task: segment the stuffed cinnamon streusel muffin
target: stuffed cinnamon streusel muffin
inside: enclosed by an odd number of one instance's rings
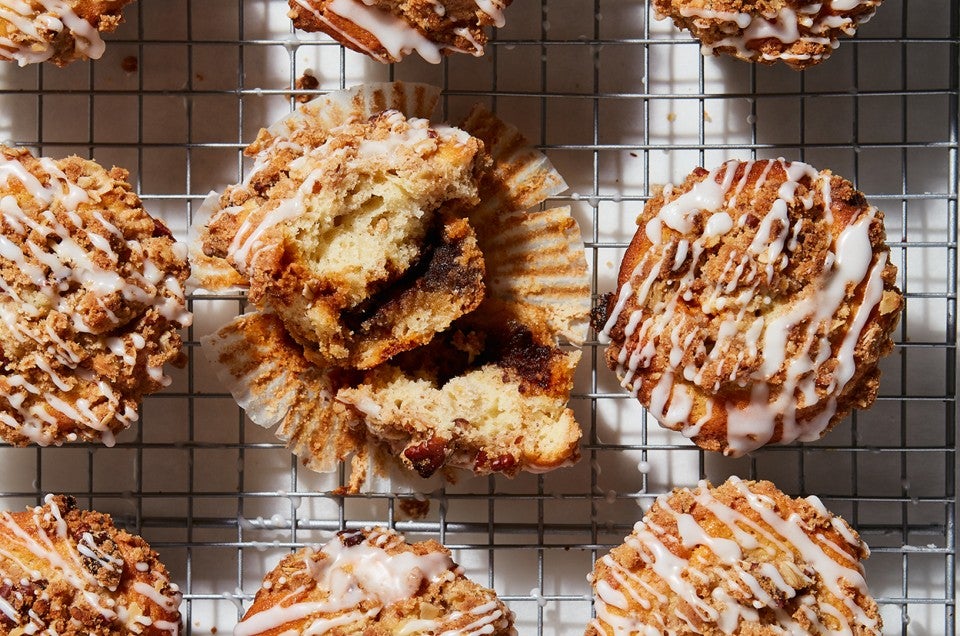
[[[319,98],[262,132],[248,151],[256,160],[249,178],[208,201],[193,251],[198,285],[214,290],[235,286],[248,289],[257,311],[234,320],[206,339],[204,350],[233,395],[257,424],[278,427],[277,433],[310,468],[327,473],[349,458],[352,466],[350,489],[398,464],[414,475],[453,477],[455,468],[482,474],[549,470],[575,462],[581,433],[568,403],[580,352],[561,345],[583,340],[589,308],[589,281],[579,228],[567,209],[531,210],[565,185],[554,169],[518,132],[479,106],[456,128],[426,121],[440,93],[423,85],[397,83],[360,87]]]
[[[596,618],[588,625],[586,636],[625,634],[751,635],[802,634],[821,635],[840,633],[879,636],[883,627],[878,607],[868,590],[861,561],[869,555],[869,548],[844,520],[830,513],[816,497],[790,498],[768,481],[752,482],[732,477],[716,489],[704,480],[694,489],[681,488],[658,498],[624,543],[597,561],[591,580],[595,595]]]
[[[301,550],[288,556],[267,576],[252,605],[234,631],[235,636],[284,633],[389,635],[486,634],[497,636],[516,634],[512,626],[513,615],[493,592],[467,579],[446,548],[432,540],[409,545],[399,533],[382,528],[341,531],[325,545]]]
[[[482,56],[487,39],[485,28],[491,26],[502,27],[505,22],[503,11],[513,0],[335,0],[288,0],[291,8],[290,15],[296,28],[307,31],[323,31],[347,47],[385,63],[398,62],[407,55],[415,51],[426,60],[438,64],[444,55],[456,52]]]
[[[192,324],[182,288],[189,275],[185,245],[177,243],[165,225],[148,214],[126,181],[127,173],[121,169],[106,170],[94,162],[74,156],[61,160],[33,157],[28,151],[0,147],[0,366],[0,439],[19,445],[31,443],[46,445],[78,440],[113,443],[114,436],[136,420],[139,399],[170,384],[162,369],[166,363],[185,363],[178,329]]]
[[[654,0],[654,8],[658,19],[670,17],[678,27],[685,29],[701,41],[704,54],[726,54],[743,60],[768,64],[782,62],[799,70],[815,65],[827,58],[839,44],[839,38],[854,35],[859,25],[868,21],[875,13],[882,0],[827,0],[823,2],[812,2],[808,0]]]
[[[122,8],[133,0],[1,0],[0,5],[0,59],[15,61],[20,65],[49,61],[61,67],[75,60],[98,59],[103,55],[105,45],[99,33],[114,31],[122,21]]]
[[[870,407],[879,388],[878,360],[889,351],[904,299],[895,285],[896,270],[885,242],[883,214],[845,179],[802,163],[781,160],[730,161],[709,172],[698,167],[679,187],[667,186],[646,204],[620,268],[617,293],[608,296],[596,316],[601,340],[610,343],[605,356],[622,383],[663,426],[681,432],[703,448],[737,456],[767,444],[817,440],[854,408]]]
[[[62,636],[124,636],[130,634],[142,636],[176,636],[181,632],[180,594],[157,555],[143,539],[116,528],[109,515],[80,510],[72,497],[47,495],[43,505],[14,513],[0,512],[0,634],[58,634]]]

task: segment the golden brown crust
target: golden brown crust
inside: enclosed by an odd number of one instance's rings
[[[122,21],[122,9],[134,0],[67,0],[68,11],[47,0],[27,0],[28,11],[7,7],[17,16],[17,20],[10,20],[0,17],[0,59],[17,61],[22,65],[33,62],[48,61],[62,67],[73,61],[99,57],[102,53],[102,44],[97,33],[113,32]]]
[[[606,354],[608,365],[664,426],[683,432],[703,448],[738,455],[769,443],[816,440],[854,408],[867,408],[875,399],[879,383],[878,360],[894,346],[891,338],[903,303],[885,241],[882,215],[847,181],[829,172],[780,161],[728,162],[710,173],[698,167],[683,184],[653,196],[638,220],[639,228],[626,253],[618,277],[618,292],[609,297],[599,325],[611,342]]]
[[[22,630],[29,625],[64,636],[119,636],[129,634],[145,636],[175,636],[181,627],[179,590],[170,582],[166,569],[150,546],[141,538],[115,528],[109,515],[79,509],[72,497],[48,496],[44,505],[18,513],[0,512],[0,617],[0,632],[14,636],[33,632]]]
[[[451,559],[449,550],[433,540],[408,544],[400,534],[381,528],[369,528],[362,531],[341,531],[322,548],[301,550],[287,557],[268,575],[235,633],[239,636],[274,636],[289,631],[329,634],[333,636],[361,633],[368,636],[388,636],[399,633],[436,634],[471,629],[495,636],[512,635],[512,614],[493,592],[470,581]],[[343,596],[333,596],[334,589]]]
[[[366,54],[384,63],[399,62],[409,49],[398,51],[393,48],[392,39],[384,31],[367,30],[349,14],[353,11],[375,11],[381,14],[380,23],[393,22],[397,25],[386,30],[395,34],[409,30],[418,36],[398,36],[409,43],[421,37],[431,43],[419,52],[431,61],[440,61],[434,55],[462,52],[481,56],[487,41],[486,26],[502,26],[502,10],[509,6],[512,0],[408,0],[375,0],[363,3],[359,0],[288,0],[290,7],[289,15],[296,29],[312,32],[324,32],[352,50]],[[344,12],[343,5],[353,3],[354,8]],[[486,7],[489,13],[480,8]]]
[[[716,489],[704,481],[695,490],[679,489],[658,499],[624,543],[599,560],[592,576],[598,614],[585,631],[588,636],[613,635],[617,626],[634,633],[774,636],[785,632],[815,634],[843,632],[864,636],[881,634],[882,624],[877,605],[868,593],[860,560],[870,555],[867,547],[846,522],[828,512],[816,498],[789,498],[768,481],[754,482],[732,478]]]
[[[655,0],[654,7],[659,20],[669,16],[679,28],[685,29],[702,42],[704,53],[725,54],[744,60],[769,64],[782,62],[798,70],[817,64],[828,57],[838,45],[838,38],[854,35],[858,25],[867,21],[872,17],[882,0],[859,0],[848,6],[849,2],[794,0]]]
[[[170,383],[161,370],[165,363],[183,364],[178,328],[190,325],[182,287],[189,273],[184,246],[176,243],[168,229],[142,209],[140,200],[125,181],[127,173],[117,167],[108,172],[94,162],[76,157],[57,160],[33,157],[28,151],[0,147],[0,195],[5,200],[0,231],[5,249],[0,256],[0,310],[4,318],[0,327],[0,359],[5,370],[0,375],[0,438],[15,444],[57,444],[78,439],[111,443],[114,435],[136,419],[136,406],[143,395],[155,392]]]

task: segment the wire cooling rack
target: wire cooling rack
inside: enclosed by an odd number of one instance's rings
[[[676,434],[662,430],[619,391],[595,341],[588,342],[571,402],[584,428],[583,459],[576,467],[541,476],[469,479],[435,492],[411,495],[334,496],[331,492],[343,475],[326,478],[305,472],[272,435],[248,423],[205,366],[197,340],[244,308],[243,297],[192,297],[197,322],[187,335],[190,364],[167,391],[144,401],[142,420],[112,447],[0,448],[0,497],[9,509],[35,504],[46,491],[71,493],[151,541],[184,591],[187,633],[208,634],[232,629],[267,571],[290,549],[325,539],[338,529],[376,523],[395,526],[416,538],[435,537],[451,547],[472,578],[495,587],[517,614],[520,634],[579,634],[593,611],[586,576],[597,557],[622,540],[654,496],[706,476],[718,483],[729,475],[771,479],[790,495],[816,494],[856,527],[874,549],[866,571],[889,634],[953,634],[955,630],[958,79],[960,1],[888,0],[855,41],[844,41],[832,59],[804,73],[700,56],[697,43],[654,19],[646,3],[635,0],[516,0],[483,59],[456,56],[435,67],[412,58],[390,68],[345,51],[326,37],[292,33],[283,0],[140,0],[126,10],[127,23],[109,39],[105,58],[60,70],[48,66],[0,68],[0,136],[55,157],[73,152],[127,168],[147,207],[182,237],[206,192],[238,180],[248,168],[240,152],[259,130],[294,106],[296,79],[308,71],[318,79],[317,92],[392,77],[442,85],[444,113],[453,121],[477,101],[485,101],[547,152],[572,186],[552,203],[570,205],[584,232],[596,293],[610,291],[635,219],[652,185],[681,179],[696,165],[713,166],[728,158],[787,157],[831,169],[853,180],[886,215],[887,233],[907,301],[893,354],[884,362],[881,397],[871,410],[856,414],[818,443],[769,448],[737,461],[702,453]],[[404,512],[429,501],[428,515],[415,520]]]

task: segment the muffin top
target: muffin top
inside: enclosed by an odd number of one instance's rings
[[[383,63],[398,62],[407,55],[415,51],[428,62],[439,63],[445,54],[458,52],[481,56],[488,38],[483,28],[490,26],[502,27],[505,23],[503,11],[512,0],[352,0],[289,0],[291,18],[296,28],[308,31],[323,31],[348,48],[363,53]]]
[[[484,588],[467,579],[446,548],[432,540],[409,545],[398,532],[381,528],[341,531],[326,544],[317,548],[306,548],[288,556],[267,576],[251,607],[234,631],[235,636],[247,636],[293,630],[297,633],[343,633],[362,633],[374,636],[394,634],[454,634],[479,633],[504,636],[512,633],[512,615],[492,590]]]
[[[882,0],[828,0],[822,3],[803,0],[655,0],[654,7],[658,19],[670,17],[678,27],[689,30],[702,44],[702,53],[725,54],[744,60],[768,64],[781,62],[799,70],[815,65],[828,58],[839,44],[839,38],[854,35],[858,26],[871,18]]]
[[[182,287],[189,274],[185,246],[176,243],[167,227],[143,210],[140,200],[125,181],[127,173],[118,167],[108,171],[91,161],[76,157],[59,160],[33,157],[27,150],[0,148],[0,360],[3,368],[0,372],[0,437],[11,443],[58,444],[79,439],[112,443],[115,434],[137,419],[136,405],[142,396],[170,384],[162,369],[165,363],[181,361],[181,341],[176,329],[192,324]]]
[[[853,408],[870,406],[879,386],[878,359],[892,348],[891,336],[903,302],[885,241],[883,217],[847,180],[805,164],[781,160],[731,161],[711,171],[697,169],[678,187],[667,186],[646,204],[620,269],[617,291],[601,309],[601,339],[610,342],[606,359],[621,380],[662,425],[682,432],[702,447],[737,456],[769,443],[815,440]]]
[[[145,636],[177,636],[181,631],[180,594],[176,585],[170,582],[166,569],[150,546],[141,538],[117,529],[108,515],[79,509],[72,497],[47,495],[44,504],[18,513],[0,512],[0,632],[7,634],[57,634],[61,636],[120,636],[130,634]]]
[[[105,44],[100,36],[100,32],[114,31],[122,21],[121,10],[133,0],[9,0],[2,3],[0,14],[0,59],[15,61],[21,66],[46,61],[62,66],[77,60],[98,59],[103,55]]]
[[[751,482],[732,477],[717,489],[703,480],[696,489],[678,489],[658,499],[622,545],[598,560],[592,577],[597,615],[588,627],[587,635],[634,633],[664,633],[772,636],[787,633],[880,635],[883,626],[876,603],[869,594],[860,561],[870,552],[857,533],[842,519],[831,514],[816,497],[791,499],[768,481]]]

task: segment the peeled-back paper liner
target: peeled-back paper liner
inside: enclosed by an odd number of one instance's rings
[[[477,232],[479,246],[486,260],[488,293],[500,300],[514,305],[527,324],[535,324],[544,319],[555,334],[574,344],[582,344],[587,335],[591,291],[584,248],[579,227],[567,207],[541,211],[527,211],[566,189],[567,185],[545,155],[533,148],[519,130],[499,119],[484,106],[478,103],[461,124],[462,128],[482,141],[493,160],[493,168],[482,177],[479,187],[480,204],[470,212],[469,217]]]
[[[291,113],[260,132],[257,139],[246,151],[247,155],[269,152],[269,144],[264,146],[265,139],[289,139],[308,128],[314,131],[328,130],[344,124],[353,119],[365,119],[389,109],[398,110],[407,117],[429,118],[435,109],[440,95],[440,89],[431,85],[418,83],[390,82],[365,84],[329,93],[300,106]],[[248,288],[249,282],[224,259],[205,255],[202,246],[205,227],[212,217],[220,211],[220,193],[211,192],[194,215],[189,234],[189,250],[193,271],[187,287],[192,291],[201,290],[216,293],[233,293]]]
[[[579,346],[587,337],[591,293],[584,248],[579,227],[571,215],[568,207],[547,210],[507,214],[498,218],[495,223],[478,226],[478,244],[485,255],[487,291],[490,296],[512,305],[526,324],[538,324],[542,319],[553,333]]]
[[[301,348],[289,338],[279,318],[272,314],[253,312],[238,317],[201,341],[204,355],[213,366],[218,376],[252,422],[264,428],[276,427],[275,434],[311,470],[323,473],[334,472],[342,462],[349,462],[351,469],[347,489],[352,492],[363,491],[420,492],[431,492],[441,485],[441,478],[424,479],[401,470],[395,463],[379,457],[384,451],[367,439],[366,431],[349,410],[334,400],[330,370],[320,368],[307,361]]]
[[[568,186],[544,154],[535,149],[517,128],[502,121],[482,104],[476,104],[460,125],[462,129],[484,142],[487,152],[493,159],[493,169],[486,174],[479,185],[479,195],[481,202],[471,213],[471,219],[479,226],[506,214],[528,210],[542,203],[547,199],[566,190]]]
[[[347,455],[360,451],[365,444],[363,438],[354,434],[349,426],[349,411],[334,409],[331,380],[324,371],[305,360],[299,347],[291,341],[278,317],[272,314],[253,312],[238,317],[202,341],[205,356],[214,365],[219,378],[254,423],[267,429],[279,424],[276,434],[300,457],[307,461],[308,467],[319,472],[333,471]]]
[[[585,339],[590,305],[590,289],[584,248],[578,227],[568,208],[526,212],[567,187],[544,154],[531,147],[517,129],[503,122],[482,106],[474,109],[464,122],[463,127],[483,141],[493,160],[493,167],[482,177],[479,189],[482,202],[469,216],[486,262],[489,297],[510,305],[513,314],[542,333],[545,324],[556,346],[563,340],[579,344]],[[254,422],[265,427],[278,425],[277,434],[313,471],[331,471],[354,454],[351,486],[355,491],[365,479],[364,490],[381,486],[397,491],[405,481],[414,485],[409,490],[424,492],[431,482],[403,473],[403,478],[376,478],[383,471],[400,472],[391,467],[397,462],[379,462],[365,440],[360,441],[346,408],[332,399],[329,372],[311,365],[288,336],[276,316],[258,318],[256,312],[235,320],[205,342],[225,384]],[[420,84],[371,84],[333,93],[310,102],[266,130],[269,135],[289,137],[311,124],[331,128],[353,117],[367,117],[392,107],[409,116],[427,116],[435,105],[440,91]],[[219,203],[211,196],[197,215],[197,223],[207,223]],[[217,272],[203,261],[200,271]]]

